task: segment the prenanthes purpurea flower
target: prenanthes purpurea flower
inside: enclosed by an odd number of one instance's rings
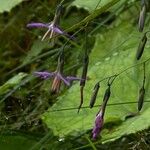
[[[53,78],[53,84],[52,82],[51,92],[54,93],[54,94],[59,92],[60,91],[60,87],[62,82],[62,80],[64,84],[68,86],[70,86],[72,81],[79,81],[83,79],[77,77],[71,76],[66,76],[66,78],[63,74],[63,68],[64,62],[63,57],[61,54],[60,57],[58,59],[58,63],[56,71],[52,72],[46,72],[48,71],[40,72],[34,72],[34,74],[38,77],[42,78],[43,79]]]
[[[95,125],[92,131],[92,138],[95,140],[101,131],[102,129],[104,120],[103,115],[102,108],[99,113],[97,115],[95,121]]]
[[[108,87],[105,92],[102,104],[100,109],[97,115],[96,114],[95,125],[92,131],[92,138],[95,140],[97,138],[101,131],[103,126],[104,120],[105,108],[106,110],[107,103],[109,99],[111,92],[110,93],[110,88],[111,84],[108,84]]]
[[[55,72],[49,72],[45,71],[41,72],[34,72],[34,75],[43,79],[53,78],[53,81],[51,89],[52,93],[58,93],[60,89],[61,84],[62,80],[64,84],[68,86],[70,86],[72,81],[79,81],[82,79],[77,77],[71,76],[66,76],[66,77],[61,74],[57,69]]]
[[[35,22],[27,24],[27,27],[32,28],[46,28],[48,29],[42,38],[42,42],[49,34],[49,37],[50,39],[55,38],[57,34],[64,35],[72,39],[72,37],[61,29],[58,25],[60,20],[60,16],[62,11],[62,5],[58,5],[57,9],[56,10],[54,18],[52,22],[48,23]]]

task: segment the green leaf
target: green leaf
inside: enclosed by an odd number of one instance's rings
[[[87,1],[80,0],[76,0],[70,5],[72,6],[76,6],[78,8],[82,8],[90,12],[90,13],[94,11],[95,9],[100,8],[111,2],[111,0],[85,0]],[[122,0],[118,3],[120,4],[126,0]]]
[[[113,141],[124,135],[128,135],[132,133],[137,133],[135,132],[141,131],[145,129],[148,129],[150,125],[150,120],[148,119],[150,114],[150,108],[149,108],[146,106],[148,108],[144,108],[144,109],[140,115],[133,117],[135,118],[128,119],[128,120],[123,122],[121,125],[114,129],[116,131],[111,132],[107,131],[105,131],[102,133],[106,135],[104,137],[103,135],[103,140],[101,141],[106,142]],[[148,104],[144,104],[146,105]]]
[[[14,88],[12,87],[14,87],[20,83],[27,75],[26,73],[19,73],[19,74],[10,79],[4,84],[1,86],[0,87],[0,95],[4,95],[5,94],[11,90]]]
[[[96,82],[106,77],[116,74],[129,67],[138,63],[135,59],[136,50],[140,40],[140,36],[134,26],[124,21],[124,22],[115,27],[109,29],[107,33],[106,31],[102,34],[97,35],[97,38],[94,49],[92,51],[90,58],[90,64],[88,73],[89,79],[87,82],[84,92],[84,102],[83,106],[89,106],[89,102],[92,92],[94,86]],[[142,84],[143,76],[143,68],[142,64],[135,67],[129,69],[117,77],[111,88],[111,96],[108,104],[119,104],[117,105],[112,105],[107,107],[105,117],[105,124],[101,134],[102,137],[101,140],[103,142],[111,141],[120,138],[121,136],[136,132],[144,129],[149,127],[150,125],[149,117],[150,113],[149,109],[150,103],[144,104],[144,106],[141,115],[135,117],[131,119],[125,120],[125,117],[132,112],[137,112],[137,103],[138,91]],[[74,135],[78,134],[79,135],[84,132],[93,128],[95,117],[100,107],[96,107],[92,109],[88,108],[82,109],[78,115],[77,109],[68,109],[71,108],[77,108],[79,104],[80,100],[80,89],[79,84],[75,84],[63,95],[59,97],[57,102],[49,109],[47,113],[43,114],[42,119],[46,123],[48,127],[52,129],[55,135],[59,136]],[[96,104],[98,105],[102,103],[104,92],[106,88],[107,81],[101,83],[100,91],[97,100]],[[148,48],[147,46],[143,55],[141,61],[148,59],[149,55]],[[148,100],[150,89],[147,83],[145,100]],[[150,66],[147,62],[146,72],[147,76],[150,72],[148,69]],[[117,103],[127,103],[129,104],[123,105]],[[129,103],[127,102],[136,102],[134,103]],[[147,82],[149,80],[147,77]]]
[[[8,12],[14,7],[23,1],[24,0],[0,0],[0,13],[2,13],[6,11],[8,11]]]

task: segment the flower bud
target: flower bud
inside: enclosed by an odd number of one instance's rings
[[[104,120],[103,117],[102,108],[99,113],[97,115],[95,121],[95,125],[92,131],[92,136],[94,140],[97,138],[100,133],[102,129]]]
[[[140,111],[142,109],[144,101],[145,91],[144,86],[141,86],[143,87],[139,90],[139,94],[138,105],[138,111]]]
[[[147,38],[146,33],[145,33],[140,42],[137,50],[136,57],[138,61],[141,57],[144,51],[145,46],[147,41]]]
[[[143,5],[141,11],[140,10],[139,23],[139,31],[142,32],[144,27],[146,16],[146,5]]]
[[[111,93],[110,90],[110,85],[109,85],[105,92],[103,100],[103,102],[106,101],[106,104],[109,98]]]
[[[100,87],[99,82],[95,85],[91,98],[90,103],[90,107],[91,109],[94,105],[97,97],[98,92]]]

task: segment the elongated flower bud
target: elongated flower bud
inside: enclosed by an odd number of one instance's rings
[[[144,101],[145,91],[144,86],[141,86],[143,87],[139,90],[139,94],[138,105],[138,111],[140,111],[142,109]]]
[[[140,42],[137,50],[136,57],[138,61],[141,57],[144,51],[145,46],[147,41],[147,38],[146,33],[145,33]]]
[[[139,19],[139,31],[142,32],[144,27],[146,16],[146,5],[144,4],[141,9]]]
[[[107,102],[109,98],[111,93],[110,91],[110,87],[109,85],[105,92],[103,100],[103,102],[106,101]]]
[[[94,140],[97,138],[101,131],[103,126],[104,119],[103,118],[103,114],[102,116],[103,113],[101,109],[100,111],[97,115],[95,121],[95,125],[92,131],[92,136]]]
[[[102,116],[104,116],[105,111],[107,103],[110,97],[111,93],[110,89],[110,85],[108,85],[108,87],[105,92],[102,105],[101,107],[102,111]]]
[[[100,87],[99,82],[95,85],[93,92],[90,102],[90,107],[91,109],[94,105],[97,97],[98,92]]]
[[[95,125],[92,132],[93,136],[93,140],[94,138],[95,140],[100,133],[102,129],[104,120],[104,116],[107,103],[109,99],[111,93],[110,90],[110,85],[108,85],[108,87],[105,92],[102,105],[99,112],[98,113],[95,120]]]

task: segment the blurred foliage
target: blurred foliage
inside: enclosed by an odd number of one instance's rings
[[[12,91],[11,87],[12,88],[20,83],[22,80],[24,78],[28,75],[24,73],[19,73],[19,74],[15,76],[11,79],[8,80],[4,85],[0,86],[0,95],[1,95],[8,93],[11,89]]]
[[[62,36],[58,37],[54,46],[47,40],[42,42],[41,38],[47,30],[43,29],[27,29],[26,25],[30,22],[41,22],[48,23],[52,21],[54,16],[56,6],[60,3],[60,0],[25,0],[21,2],[21,0],[0,0],[0,42],[0,73],[1,77],[0,84],[0,134],[1,138],[0,143],[0,149],[10,150],[17,149],[23,150],[26,149],[50,149],[55,150],[73,149],[118,149],[139,148],[143,147],[147,150],[149,143],[149,115],[149,103],[144,104],[141,114],[129,119],[125,119],[130,113],[136,111],[136,103],[125,105],[108,106],[106,114],[104,129],[102,132],[100,140],[93,142],[90,137],[90,134],[98,108],[88,109],[81,109],[81,113],[77,114],[77,109],[80,99],[79,86],[78,82],[68,89],[64,86],[61,87],[61,91],[57,96],[50,93],[51,80],[42,80],[37,78],[32,75],[34,71],[41,70],[55,71],[60,50],[64,44],[68,39]],[[87,16],[91,18],[87,28],[89,40],[88,47],[90,50],[90,64],[88,74],[88,79],[85,91],[85,99],[84,106],[88,106],[89,100],[94,84],[99,80],[122,70],[137,63],[135,60],[135,55],[139,40],[142,35],[137,32],[137,22],[139,15],[140,5],[139,1],[133,0],[123,0],[119,1],[115,0],[116,4],[115,6],[112,0],[86,0],[65,0],[60,24],[61,28],[65,30],[77,24],[80,26],[74,30],[70,30],[69,34],[71,35],[82,28],[79,23],[84,20]],[[112,87],[112,95],[110,100],[110,104],[115,103],[136,101],[138,90],[142,82],[142,66],[137,66],[127,71],[116,79]],[[82,65],[85,37],[84,29],[75,35],[75,39],[70,41],[65,48],[65,58],[64,75],[80,76]],[[105,81],[102,85],[97,103],[100,104],[105,88]],[[147,45],[141,62],[149,57],[148,47]],[[147,82],[146,100],[149,100],[149,82]],[[96,17],[92,16],[96,9],[99,9],[100,15],[96,13]],[[148,29],[149,15],[146,21],[146,29]],[[148,129],[140,133],[139,130]],[[149,70],[145,71],[148,77]],[[69,108],[76,108],[71,110],[65,110]],[[110,6],[109,10],[104,6]],[[108,142],[103,145],[102,142]]]
[[[13,0],[8,0],[6,1],[0,0],[0,5],[1,3],[0,8],[0,13],[4,12],[5,11],[9,11],[14,7],[23,1],[24,0],[15,0],[11,1]]]

